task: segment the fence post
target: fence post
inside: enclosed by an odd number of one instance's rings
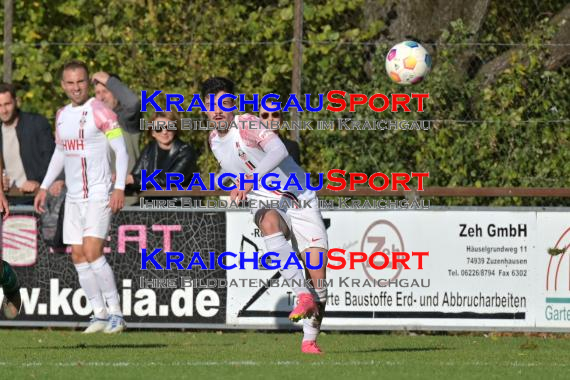
[[[301,83],[302,61],[302,47],[303,25],[303,0],[295,0],[294,9],[294,25],[293,48],[292,77],[292,82],[291,93],[301,96]],[[290,138],[295,141],[299,142],[300,138],[298,129],[292,128],[290,132]],[[292,109],[291,114],[291,121],[298,123],[299,121],[299,115],[296,109]]]
[[[4,45],[3,68],[3,82],[8,83],[12,83],[12,36],[13,14],[13,0],[4,0]]]

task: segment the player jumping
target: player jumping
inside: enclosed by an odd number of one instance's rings
[[[216,123],[217,129],[210,133],[209,140],[211,148],[223,172],[235,174],[244,173],[248,179],[256,172],[260,177],[270,172],[275,173],[280,177],[275,180],[284,184],[291,173],[295,173],[299,179],[304,190],[294,190],[286,192],[278,190],[271,191],[263,189],[253,190],[253,184],[245,184],[242,191],[235,189],[230,194],[232,200],[241,201],[246,199],[292,201],[309,201],[310,208],[292,208],[293,202],[283,202],[283,209],[269,209],[263,208],[252,210],[255,223],[261,230],[267,250],[279,254],[281,262],[285,262],[291,252],[302,252],[301,257],[306,260],[305,252],[310,252],[311,264],[317,265],[319,261],[319,252],[326,252],[328,247],[327,234],[318,205],[318,201],[315,192],[307,190],[304,183],[305,173],[289,155],[284,144],[273,131],[261,127],[259,118],[247,114],[234,116],[233,112],[227,112],[220,109],[217,104],[219,98],[226,93],[233,94],[234,86],[233,82],[225,78],[216,77],[206,80],[202,85],[202,97],[208,110],[210,109],[209,94],[215,94],[213,111],[207,111],[208,119]],[[323,318],[327,295],[327,288],[321,285],[326,276],[326,254],[323,254],[324,265],[320,269],[308,271],[314,286],[310,289],[305,287],[292,287],[299,302],[288,318],[295,322],[303,319],[303,333],[302,352],[313,354],[322,353],[316,341]],[[282,277],[295,284],[304,283],[303,271],[290,265],[288,269],[280,269]],[[223,102],[224,107],[234,107],[234,101],[227,97]],[[234,121],[240,128],[227,128]],[[289,240],[293,242],[303,250],[294,249]]]
[[[72,260],[78,273],[79,282],[87,297],[94,311],[90,324],[84,332],[93,333],[102,331],[106,333],[117,333],[123,331],[126,327],[121,310],[113,271],[103,255],[103,247],[108,233],[112,213],[118,212],[124,205],[124,189],[127,172],[128,156],[116,114],[95,98],[89,98],[89,76],[87,67],[83,62],[72,61],[64,65],[61,84],[71,103],[59,110],[56,116],[56,149],[52,157],[48,170],[33,204],[37,212],[44,212],[46,190],[61,172],[65,168],[65,183],[67,187],[63,227],[63,242],[72,246]],[[113,188],[109,146],[114,150],[116,157],[116,180]]]
[[[2,224],[9,214],[9,206],[6,198],[3,192],[2,186],[0,186],[0,284],[3,290],[4,297],[1,305],[3,310],[4,316],[8,319],[14,319],[19,313],[21,308],[20,287],[18,279],[15,272],[12,268],[6,261],[2,260]],[[0,170],[2,167],[2,161],[0,156]]]

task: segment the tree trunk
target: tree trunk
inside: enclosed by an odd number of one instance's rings
[[[552,45],[547,46],[549,57],[545,64],[546,70],[556,70],[562,66],[570,63],[570,46],[558,46],[561,44],[568,44],[570,41],[570,4],[569,4],[550,20],[550,24],[559,27],[555,35],[548,43]],[[484,85],[488,85],[495,82],[498,76],[511,65],[511,57],[516,54],[525,53],[522,48],[517,47],[506,51],[489,62],[483,65],[477,74],[478,78],[483,80]],[[522,63],[528,63],[526,57]]]

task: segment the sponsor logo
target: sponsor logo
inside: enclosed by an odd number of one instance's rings
[[[36,264],[37,260],[38,233],[36,219],[34,216],[10,216],[2,223],[0,220],[0,233],[2,248],[3,253],[2,258],[15,267],[21,267],[32,266]]]
[[[550,255],[546,275],[546,290],[548,295],[545,299],[545,303],[544,316],[547,321],[570,321],[570,259],[568,256],[568,250],[570,246],[570,227],[568,227],[561,235],[556,242],[554,247],[549,250]]]
[[[404,240],[398,228],[392,223],[386,220],[377,220],[370,225],[366,230],[361,241],[360,250],[363,252],[383,252],[391,257],[393,252],[405,252]],[[395,270],[388,266],[382,273],[383,278],[389,277],[392,281],[397,279],[400,275],[403,268],[403,264],[398,264]],[[364,262],[362,265],[366,276],[369,280],[373,280],[379,275],[377,271],[373,270],[369,262]],[[374,262],[377,266],[381,266],[385,265],[385,260],[383,256],[376,256]]]
[[[84,141],[81,139],[66,139],[62,140],[65,152],[66,151],[71,151],[84,150]]]

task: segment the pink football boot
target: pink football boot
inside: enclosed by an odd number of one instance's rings
[[[303,341],[302,344],[302,352],[308,354],[322,354],[321,348],[317,345],[316,341]]]
[[[298,301],[297,305],[291,313],[290,312],[289,318],[291,321],[296,322],[302,319],[309,318],[318,313],[318,307],[311,294],[309,293],[303,293],[298,296]]]

